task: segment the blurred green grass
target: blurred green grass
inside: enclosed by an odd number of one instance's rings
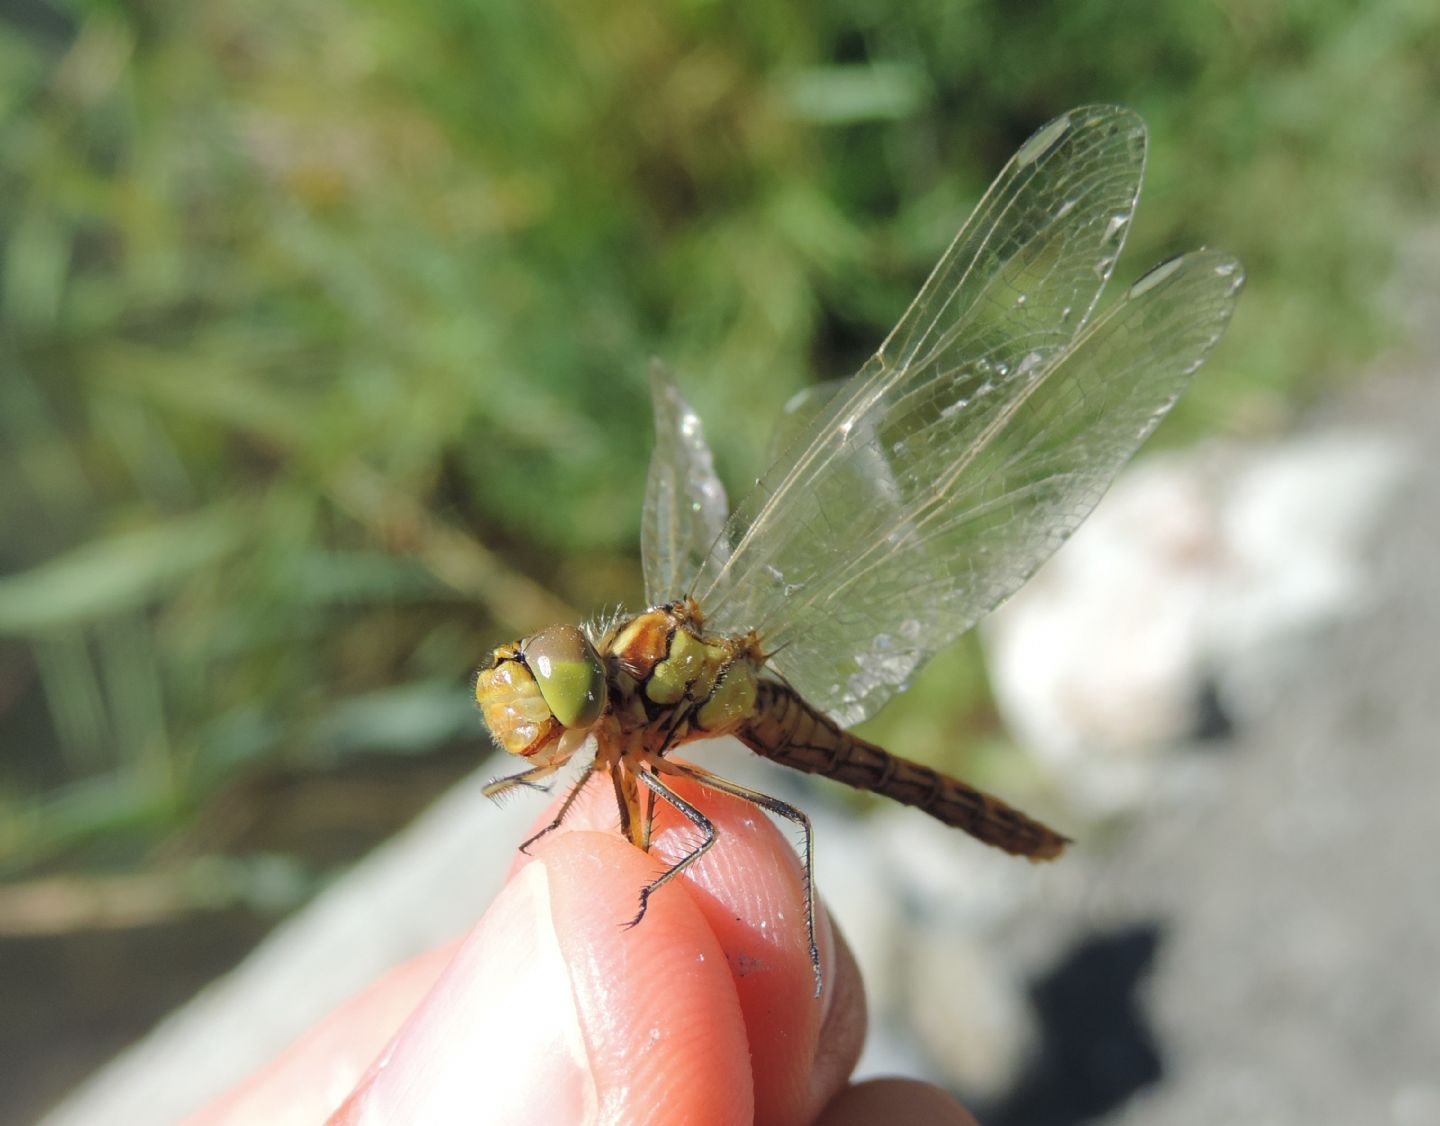
[[[73,2],[0,7],[0,521],[0,872],[138,864],[234,779],[266,770],[318,768],[356,755],[415,754],[460,741],[486,750],[465,679],[491,644],[556,619],[639,598],[638,517],[650,436],[644,361],[663,355],[701,413],[730,481],[754,475],[779,405],[804,382],[851,371],[895,319],[993,174],[1032,128],[1073,104],[1122,100],[1143,112],[1152,130],[1150,176],[1121,278],[1201,242],[1238,252],[1252,279],[1229,338],[1165,431],[1170,440],[1208,430],[1263,431],[1356,370],[1390,331],[1380,296],[1397,243],[1440,194],[1440,9],[1423,1],[1118,5],[844,1],[762,3],[298,2]],[[973,646],[938,660],[891,731],[907,750],[973,741],[990,723]]]

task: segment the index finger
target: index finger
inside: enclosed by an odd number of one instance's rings
[[[732,1077],[735,1083],[753,1083],[756,1122],[810,1122],[847,1079],[864,1041],[864,1002],[856,968],[820,907],[816,929],[825,980],[821,997],[816,999],[806,931],[804,873],[792,844],[756,806],[683,778],[667,779],[680,796],[701,810],[714,826],[717,841],[706,854],[653,896],[646,918],[631,931],[620,927],[634,916],[641,886],[700,844],[701,832],[669,805],[658,803],[650,854],[623,846],[640,864],[621,873],[613,863],[598,870],[569,837],[603,832],[612,841],[620,841],[616,801],[606,780],[597,777],[574,804],[561,828],[533,849],[545,862],[557,904],[557,927],[582,1011],[589,996],[620,1005],[643,1026],[680,984],[640,976],[617,989],[611,970],[631,963],[624,953],[635,942],[649,949],[695,943],[694,936],[672,926],[673,914],[664,908],[666,897],[680,896],[692,901],[725,959],[732,999],[696,992],[685,1001],[717,1016],[738,1010],[749,1049],[750,1074]],[[609,1058],[633,1079],[635,1045],[609,1045]],[[571,927],[561,906],[572,898],[578,906]],[[549,824],[554,806],[537,823]]]

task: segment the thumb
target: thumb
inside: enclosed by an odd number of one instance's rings
[[[544,1123],[594,1121],[748,1121],[754,1097],[749,1082],[748,1043],[725,957],[697,907],[686,895],[656,896],[643,927],[625,931],[613,919],[613,907],[653,876],[653,861],[611,834],[582,832],[560,835],[514,877],[461,947],[431,991],[330,1121],[339,1123],[396,1121]],[[648,998],[642,1007],[633,1003],[637,991]]]

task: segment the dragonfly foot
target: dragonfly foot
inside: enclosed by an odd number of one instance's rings
[[[621,924],[621,930],[627,930],[632,929],[640,923],[646,914],[648,906],[648,889],[641,892],[639,899],[639,909],[635,917],[627,922]]]

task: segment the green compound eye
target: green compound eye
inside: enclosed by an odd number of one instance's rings
[[[559,722],[567,728],[590,726],[600,717],[605,697],[605,673],[598,654],[579,629],[568,624],[550,627],[534,635],[523,644],[523,656],[539,687],[546,704]]]

